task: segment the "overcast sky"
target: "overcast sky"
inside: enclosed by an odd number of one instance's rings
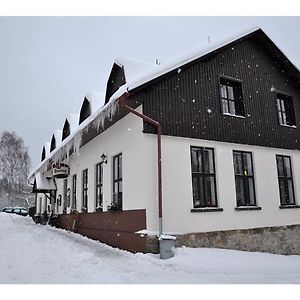
[[[261,27],[266,33],[298,68],[300,68],[300,17],[0,17],[0,40],[1,44],[0,59],[0,132],[4,130],[14,131],[23,138],[29,149],[33,167],[39,162],[43,143],[49,142],[55,129],[62,129],[65,118],[68,113],[78,113],[85,93],[92,90],[105,91],[106,82],[115,57],[129,58],[153,62],[157,59],[162,63],[174,57],[180,57],[198,48],[204,48],[208,46],[208,35],[212,46],[216,42],[223,40],[257,26]]]

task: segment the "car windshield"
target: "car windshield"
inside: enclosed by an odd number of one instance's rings
[[[3,211],[6,212],[12,212],[13,209],[11,208],[4,208]]]

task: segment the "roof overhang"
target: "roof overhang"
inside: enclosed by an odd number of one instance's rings
[[[52,191],[56,191],[57,189],[56,183],[54,178],[50,178],[44,177],[38,172],[35,177],[33,187],[32,193],[48,193]]]

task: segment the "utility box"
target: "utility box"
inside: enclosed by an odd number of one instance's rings
[[[159,236],[160,255],[160,259],[165,259],[172,258],[175,254],[175,247],[176,237],[168,235],[163,235]]]

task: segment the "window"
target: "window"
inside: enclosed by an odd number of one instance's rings
[[[77,174],[73,175],[72,180],[72,209],[75,210],[76,210],[77,205],[76,192],[77,179],[77,175],[75,175]]]
[[[39,214],[42,214],[42,197],[39,197]]]
[[[66,213],[67,209],[67,197],[68,199],[67,194],[67,179],[64,179],[63,186],[63,213]]]
[[[294,189],[293,182],[293,178],[291,165],[291,161],[289,156],[276,155],[277,168],[278,178],[279,187],[280,199],[280,203],[282,206],[287,205],[295,205]]]
[[[83,212],[87,212],[88,194],[88,169],[87,169],[82,172],[82,210]]]
[[[118,155],[113,157],[113,199],[112,208],[117,210],[121,210],[122,208],[122,153]]]
[[[245,116],[244,111],[244,106],[242,92],[242,87],[241,82],[221,77],[220,80],[220,89],[221,99],[222,113],[224,114],[240,116]]]
[[[252,158],[252,154],[249,152],[233,151],[233,160],[234,164],[235,182],[236,192],[237,206],[256,206],[255,194],[254,175]]]
[[[96,165],[96,210],[101,210],[102,212],[103,206],[103,163],[101,162]]]
[[[193,204],[194,208],[209,207],[217,207],[216,185],[215,172],[214,157],[214,153],[213,149],[209,148],[197,147],[191,147],[191,161],[192,177],[193,199]]]
[[[54,213],[55,206],[56,192],[57,191],[50,191],[50,200],[49,200],[51,207],[51,212]]]
[[[279,121],[280,125],[291,126],[296,126],[296,122],[294,109],[293,98],[290,96],[278,93],[276,94],[277,108]]]

